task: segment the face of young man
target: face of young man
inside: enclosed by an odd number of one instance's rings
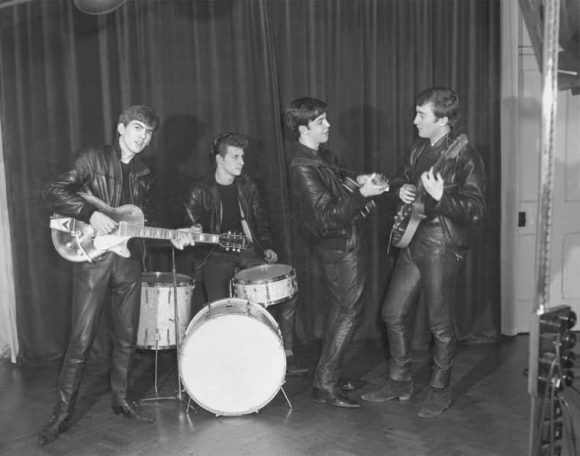
[[[142,122],[137,120],[132,120],[126,125],[122,123],[118,123],[119,142],[123,155],[122,159],[131,159],[134,155],[143,151],[149,144],[151,140],[153,131],[154,130]]]
[[[328,142],[329,136],[330,124],[327,119],[326,113],[324,113],[319,116],[313,120],[308,123],[308,126],[301,126],[300,129],[301,135],[308,143],[318,147],[318,145]]]
[[[433,106],[431,102],[416,107],[416,115],[414,119],[414,123],[417,128],[419,137],[429,139],[432,144],[448,132],[448,122],[447,117],[441,118],[437,118],[433,112]]]
[[[244,150],[239,147],[228,145],[226,147],[226,154],[222,158],[221,154],[216,155],[217,165],[221,171],[225,172],[228,175],[233,177],[241,175],[244,164]]]

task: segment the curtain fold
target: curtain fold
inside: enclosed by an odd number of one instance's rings
[[[16,312],[16,297],[14,285],[14,265],[12,259],[12,252],[10,226],[11,228],[9,205],[5,180],[3,180],[0,189],[0,218],[4,221],[0,226],[0,243],[2,246],[2,256],[0,260],[0,287],[1,293],[0,318],[0,358],[8,357],[15,364],[19,353],[19,345],[17,337]],[[4,157],[4,151],[1,143],[0,146],[0,176],[4,176],[6,172]],[[2,137],[2,130],[0,125],[0,140]]]
[[[304,343],[316,341],[322,333],[327,293],[321,287],[320,270],[296,232],[289,196],[287,173],[288,151],[293,139],[283,125],[282,112],[292,99],[310,94],[329,103],[328,117],[332,126],[329,147],[336,152],[347,169],[396,175],[416,134],[413,124],[415,94],[427,86],[452,85],[463,101],[463,126],[485,160],[489,187],[489,210],[478,243],[469,254],[460,281],[459,299],[455,310],[458,334],[465,341],[495,340],[499,334],[499,220],[500,170],[499,125],[500,1],[458,0],[242,0],[148,0],[127,2],[111,14],[96,16],[83,14],[68,0],[53,0],[0,9],[0,72],[7,189],[13,226],[11,236],[14,253],[17,323],[22,362],[53,362],[63,354],[67,338],[71,292],[71,265],[57,255],[51,244],[47,212],[41,200],[42,186],[58,173],[67,169],[80,146],[108,143],[112,139],[118,114],[130,104],[148,104],[156,109],[163,121],[144,157],[156,174],[157,223],[173,228],[179,224],[180,196],[186,187],[211,169],[209,151],[214,135],[224,130],[235,130],[250,136],[245,170],[256,179],[272,222],[279,259],[297,269],[299,287],[298,336]],[[357,337],[375,339],[383,337],[378,312],[395,257],[385,255],[390,213],[371,218],[368,228],[370,269],[365,317]],[[168,248],[153,248],[149,268],[168,268]],[[179,272],[193,274],[194,249],[179,255]]]

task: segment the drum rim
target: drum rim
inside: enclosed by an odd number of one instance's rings
[[[156,282],[144,280],[142,276],[149,275],[153,275],[157,277],[161,275],[166,275],[173,278],[173,272],[146,271],[141,273],[141,283],[150,286],[154,287],[165,286],[170,287],[174,285],[173,281],[169,282]],[[188,285],[193,287],[195,284],[194,278],[186,274],[180,273],[176,273],[177,285],[180,286],[186,286]],[[187,278],[189,280],[180,280],[183,278]]]
[[[233,280],[235,280],[239,283],[266,283],[297,275],[296,274],[295,269],[290,265],[285,264],[281,263],[274,263],[272,264],[261,264],[246,268],[239,271],[234,275]],[[284,267],[290,269],[286,273],[279,275],[269,279],[259,279],[250,281],[243,279],[236,279],[236,275],[242,274],[251,270],[256,269],[256,270],[261,269],[274,268],[277,267]]]
[[[151,350],[155,351],[162,350],[175,349],[177,346],[177,344],[161,345],[155,346],[157,345],[148,345],[136,344],[136,349]]]
[[[266,306],[258,302],[239,297],[227,297],[212,301],[204,304],[202,308],[192,316],[186,328],[184,339],[186,338],[193,324],[203,319],[208,320],[222,316],[222,314],[213,316],[208,316],[207,313],[211,306],[216,303],[221,303],[225,301],[240,301],[239,304],[244,305],[249,304],[256,307],[256,309],[271,323],[273,323],[274,327],[278,329],[279,336],[282,337],[278,323],[272,314],[267,310]],[[249,313],[248,317],[256,319],[257,318]]]
[[[235,284],[241,284],[245,285],[256,284],[262,284],[275,282],[284,279],[296,276],[294,270],[289,273],[285,274],[268,279],[248,280],[242,280],[238,279],[234,276],[233,280]]]

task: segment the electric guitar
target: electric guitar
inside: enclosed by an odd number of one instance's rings
[[[73,262],[91,262],[110,251],[124,257],[129,257],[130,253],[127,247],[128,242],[132,237],[171,240],[183,235],[182,231],[144,226],[144,215],[140,208],[129,204],[114,209],[92,195],[83,194],[82,196],[104,213],[119,224],[113,232],[106,235],[97,234],[91,225],[74,218],[53,214],[50,219],[51,236],[55,248],[62,257]],[[195,242],[214,244],[218,244],[228,250],[240,251],[248,247],[248,242],[244,234],[213,234],[186,232],[185,235]]]
[[[400,248],[404,248],[408,246],[412,239],[421,221],[426,218],[425,211],[425,197],[426,193],[422,185],[420,178],[416,186],[416,198],[412,203],[402,204],[394,218],[394,222],[390,232],[388,250],[391,245]],[[452,143],[440,156],[433,167],[435,173],[444,160],[452,159],[456,157],[464,146],[468,144],[468,137],[464,134],[460,134]]]
[[[353,179],[347,176],[342,181],[343,187],[351,193],[357,189],[361,187],[361,185]],[[375,209],[376,205],[373,199],[369,199],[361,210],[360,215],[365,218]],[[373,177],[374,184],[379,185],[383,185],[387,191],[388,190],[389,182],[383,174],[378,174]]]

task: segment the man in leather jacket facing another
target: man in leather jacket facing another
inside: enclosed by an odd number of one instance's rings
[[[483,218],[485,207],[485,172],[481,157],[470,143],[453,148],[456,135],[453,128],[460,116],[459,99],[455,92],[446,88],[429,88],[416,96],[416,115],[414,121],[420,138],[413,145],[402,176],[392,181],[393,192],[405,204],[413,203],[419,197],[424,198],[424,212],[426,217],[419,225],[408,246],[399,251],[387,293],[382,306],[382,318],[386,325],[391,360],[389,378],[378,390],[362,395],[363,400],[374,402],[410,399],[414,391],[411,373],[411,324],[417,307],[419,293],[423,293],[434,346],[432,373],[427,397],[419,413],[419,417],[428,418],[438,416],[451,405],[450,382],[451,370],[455,355],[455,337],[452,316],[458,270],[462,267],[466,251],[469,246],[474,225]],[[420,184],[423,190],[416,188]]]
[[[188,222],[201,227],[202,231],[216,234],[235,233],[243,234],[249,242],[249,246],[240,252],[217,245],[210,248],[200,247],[199,252],[207,251],[201,261],[195,260],[195,267],[200,268],[205,288],[207,301],[211,302],[230,296],[230,281],[238,271],[257,265],[277,263],[278,255],[272,248],[272,240],[269,222],[260,201],[257,187],[251,178],[243,173],[245,149],[249,146],[246,136],[232,132],[223,132],[216,137],[212,146],[212,155],[215,160],[215,172],[210,173],[202,180],[192,185],[185,198],[185,206]],[[292,298],[275,306],[274,314],[278,317],[286,356],[286,375],[302,375],[308,370],[299,366],[293,351],[293,334],[296,309],[296,299]]]
[[[360,322],[363,308],[366,273],[363,237],[360,228],[361,219],[360,214],[364,208],[368,197],[378,195],[387,190],[386,184],[377,184],[368,176],[360,176],[356,179],[361,186],[350,193],[342,185],[342,176],[334,155],[322,147],[329,139],[330,124],[326,116],[326,104],[319,100],[305,97],[293,101],[286,111],[286,123],[297,139],[290,167],[290,182],[293,202],[297,212],[293,218],[301,223],[300,227],[322,265],[330,295],[331,307],[328,313],[320,358],[315,373],[312,398],[317,402],[344,408],[357,408],[361,405],[347,396],[343,390],[354,389],[350,382],[341,381],[341,377],[345,352]]]
[[[112,321],[110,331],[113,347],[110,380],[112,395],[113,412],[139,421],[152,422],[153,418],[146,415],[128,397],[131,361],[136,347],[140,309],[142,264],[140,242],[129,243],[131,255],[128,259],[110,251],[91,261],[74,264],[71,330],[68,347],[59,376],[57,400],[53,414],[38,437],[38,444],[44,445],[53,441],[63,432],[73,413],[80,385],[105,304],[110,300]],[[111,146],[86,148],[77,158],[72,169],[56,178],[45,187],[44,194],[48,207],[54,212],[90,224],[97,234],[104,235],[113,232],[118,226],[116,221],[88,201],[92,198],[96,198],[113,208],[128,204],[137,205],[147,214],[147,201],[152,182],[151,172],[138,155],[150,144],[153,132],[158,128],[159,120],[155,112],[147,106],[136,105],[129,108],[120,115],[117,127],[117,141]],[[188,240],[180,237],[173,242],[180,249]]]

